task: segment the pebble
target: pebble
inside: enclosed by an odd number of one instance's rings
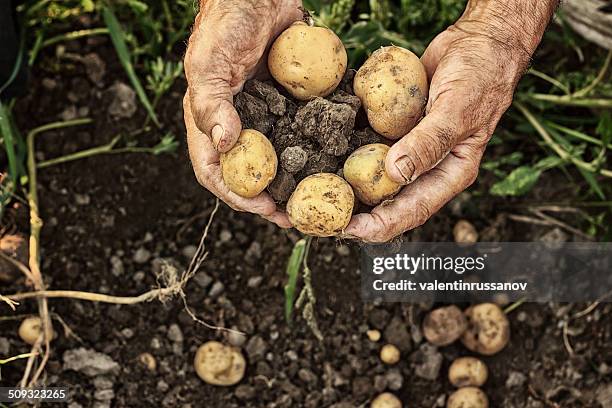
[[[130,328],[123,328],[125,329],[121,330],[121,334],[124,338],[129,339],[131,339],[134,335],[134,331]]]
[[[382,393],[387,387],[387,380],[385,376],[381,375],[376,375],[374,378],[374,388],[377,393]]]
[[[8,339],[4,337],[0,337],[0,356],[8,356],[8,355],[10,351],[10,343]]]
[[[219,241],[223,243],[225,243],[229,242],[232,238],[232,233],[228,230],[225,229],[221,231],[219,235]]]
[[[251,288],[256,288],[260,286],[263,280],[263,277],[261,276],[256,276],[248,279],[247,284],[248,287]]]
[[[184,341],[184,337],[182,332],[181,329],[178,324],[174,323],[169,326],[167,335],[169,340],[176,343],[181,343]]]
[[[112,401],[115,396],[114,391],[111,389],[105,389],[103,390],[97,390],[94,394],[94,398],[99,401]]]
[[[161,342],[158,338],[154,337],[151,339],[150,346],[151,348],[155,350],[157,350],[161,348]]]
[[[518,388],[523,386],[527,380],[527,378],[523,373],[516,371],[511,371],[509,374],[505,384],[507,388]]]
[[[91,201],[90,198],[91,197],[87,194],[77,194],[79,193],[75,194],[75,203],[82,206],[89,205]]]
[[[136,95],[133,89],[127,85],[121,82],[117,82],[108,89],[108,91],[111,95],[111,101],[108,107],[108,112],[112,117],[119,118],[123,118],[127,119],[132,117],[135,113],[137,109]]]
[[[91,377],[108,374],[117,374],[121,367],[109,356],[91,349],[78,348],[76,349],[68,350],[63,354],[64,370],[71,370],[79,372]]]
[[[352,382],[352,389],[353,395],[359,397],[363,397],[372,394],[372,380],[368,377],[356,377]]]
[[[116,256],[111,256],[110,260],[111,266],[111,273],[116,277],[117,277],[121,276],[124,272],[124,266],[122,261],[120,257]]]
[[[113,381],[112,381],[108,378],[104,376],[98,376],[93,379],[93,384],[96,389],[97,390],[101,390],[112,389],[113,387]]]
[[[348,245],[340,244],[342,245],[340,245],[336,247],[336,252],[341,256],[349,256],[351,252],[350,253],[350,249]]]
[[[432,381],[438,378],[443,361],[443,357],[436,347],[428,343],[424,343],[414,355],[416,362],[415,369],[415,373],[418,377]]]
[[[290,350],[285,353],[285,354],[289,360],[293,361],[297,361],[298,360],[298,356],[297,354],[294,350]]]
[[[236,388],[235,393],[235,395],[238,399],[243,400],[249,400],[253,399],[256,395],[256,390],[253,386],[247,385],[240,385]]]
[[[163,380],[159,380],[156,386],[157,391],[164,393],[169,390],[169,385]]]
[[[205,289],[206,288],[213,282],[213,278],[204,272],[198,272],[193,278],[193,279],[200,287]]]
[[[261,336],[257,335],[250,339],[246,345],[245,349],[247,353],[250,360],[252,361],[256,361],[262,358],[265,354],[267,350],[267,344]]]
[[[197,247],[194,245],[187,245],[189,246],[185,246],[181,251],[182,255],[186,258],[188,259],[192,259],[195,255],[197,251]]]
[[[388,388],[393,391],[397,391],[401,389],[403,385],[403,377],[399,369],[390,369],[385,375],[385,380],[386,378]]]
[[[257,241],[253,241],[247,250],[245,254],[245,261],[250,264],[254,264],[256,261],[260,259],[262,255],[262,251],[261,244]]]
[[[604,408],[612,406],[612,383],[604,384],[600,385],[596,392],[596,399]]]
[[[384,333],[384,337],[387,342],[392,344],[399,348],[401,352],[406,352],[410,351],[411,347],[411,336],[407,329],[404,321],[400,317],[394,316],[388,325],[385,329]]]
[[[313,384],[317,382],[317,377],[311,370],[304,368],[303,368],[298,371],[298,378],[304,382],[306,383]]]
[[[135,252],[133,256],[133,261],[137,263],[142,264],[146,263],[151,257],[151,253],[146,248],[142,247],[139,247]]]
[[[209,296],[213,298],[215,298],[221,294],[224,290],[224,285],[221,281],[216,281],[212,286],[209,292]]]
[[[105,61],[101,59],[99,55],[95,53],[90,53],[81,58],[81,62],[84,64],[86,73],[89,79],[96,85],[101,86],[104,77],[106,73],[106,66]]]
[[[133,276],[133,280],[136,282],[141,282],[145,277],[145,273],[142,271],[137,271]]]
[[[235,327],[234,326],[233,330],[228,332],[227,335],[227,340],[230,345],[237,347],[242,347],[246,341],[246,335],[237,331]]]

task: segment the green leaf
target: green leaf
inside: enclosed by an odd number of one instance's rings
[[[537,182],[542,173],[542,171],[529,166],[521,166],[512,171],[504,180],[496,183],[491,187],[490,192],[491,194],[499,196],[518,196],[523,195],[530,191]]]
[[[579,167],[577,168],[583,177],[589,185],[591,189],[600,199],[604,201],[606,200],[606,196],[601,187],[597,179],[594,174]]]
[[[287,323],[291,322],[293,307],[294,307],[295,297],[298,275],[304,258],[307,241],[305,239],[301,239],[295,244],[290,257],[288,261],[286,270],[288,277],[288,281],[284,288],[285,298],[285,316]]]
[[[120,61],[125,71],[141,102],[147,111],[152,121],[159,127],[160,124],[149,99],[137,75],[136,74],[132,63],[131,56],[125,41],[125,35],[115,15],[109,7],[104,7],[103,12],[103,17],[109,31],[110,36]]]

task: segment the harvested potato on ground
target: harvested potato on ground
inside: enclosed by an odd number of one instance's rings
[[[411,52],[403,48],[395,46],[381,48],[373,53],[358,71],[354,79],[354,94],[359,97],[366,112],[370,124],[375,131],[390,139],[397,139],[407,134],[422,116],[427,102],[429,89],[426,70],[418,57]]]
[[[347,159],[343,168],[343,175],[349,183],[354,189],[356,195],[360,201],[368,205],[373,206],[377,205],[383,201],[392,197],[400,190],[402,186],[390,179],[385,170],[385,159],[390,146],[378,143],[363,146],[353,152]]]
[[[19,337],[26,343],[30,345],[34,345],[38,339],[43,333],[43,325],[40,317],[36,316],[32,316],[27,318],[23,320],[19,328],[18,333]],[[49,340],[53,340],[54,333],[52,327],[49,330],[48,336]]]
[[[497,353],[503,349],[508,343],[510,338],[510,327],[508,319],[502,309],[498,306],[492,303],[484,303],[467,308],[465,313],[468,323],[468,327],[461,339],[462,343],[470,350],[484,355],[492,355]]]
[[[465,387],[459,389],[452,394],[450,396],[447,402],[447,408],[489,408],[489,402],[486,394],[478,388],[474,387]]]
[[[472,357],[462,357],[453,361],[449,369],[449,380],[451,384],[459,388],[468,386],[479,387],[485,383],[488,377],[488,370],[486,364],[479,359]]]
[[[315,236],[324,237],[334,236],[342,232],[350,222],[354,204],[354,195],[351,186],[343,179],[335,174],[327,173],[318,173],[307,177],[299,183],[287,203],[286,209],[290,221],[297,229],[303,233]]]
[[[381,336],[381,334],[379,330],[374,329],[372,330],[368,330],[366,333],[370,341],[374,342],[378,342],[380,340]]]
[[[453,231],[454,241],[458,243],[476,243],[478,240],[478,233],[476,229],[469,221],[465,220],[461,220],[454,226]]]
[[[223,386],[230,386],[239,382],[243,377],[245,372],[246,364],[244,357],[238,348],[224,345],[216,341],[210,341],[200,346],[195,354],[194,365],[196,372],[201,379],[209,384]]]
[[[336,34],[327,28],[310,26],[303,22],[296,22],[280,34],[271,47],[268,58],[268,65],[271,76],[296,98],[300,100],[308,100],[318,96],[323,97],[328,95],[334,91],[343,77],[347,67],[347,54],[343,44]]]
[[[400,351],[395,345],[391,344],[387,344],[381,348],[380,354],[380,358],[383,363],[390,365],[394,365],[400,361]]]
[[[452,343],[461,337],[467,328],[467,321],[462,311],[457,306],[451,305],[433,310],[425,317],[423,324],[423,334],[429,343],[438,346],[445,346]]]
[[[402,408],[402,403],[394,394],[387,392],[381,394],[373,400],[371,404],[371,408]]]
[[[223,180],[231,191],[245,198],[251,198],[257,196],[269,185],[276,175],[278,160],[274,148],[264,134],[252,129],[243,129],[236,143],[232,149],[227,152],[220,155],[220,162]]]

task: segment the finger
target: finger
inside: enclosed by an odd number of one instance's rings
[[[185,57],[185,71],[188,82],[192,114],[197,128],[211,139],[216,150],[222,152],[228,151],[235,143],[239,136],[242,127],[239,116],[233,105],[233,99],[234,89],[239,89],[239,85],[231,84],[232,79],[231,64],[214,46],[215,42],[214,38],[207,38],[207,41],[192,41]]]
[[[274,213],[268,216],[264,216],[262,215],[263,218],[277,225],[281,228],[289,228],[293,227],[286,213],[284,212],[279,211],[275,211]]]
[[[437,167],[428,172],[411,184],[407,186],[389,203],[380,205],[373,209],[370,214],[358,214],[353,217],[345,232],[368,242],[386,242],[408,230],[416,228],[424,223],[445,204],[455,196],[473,183],[477,177],[479,164],[485,147],[468,143],[461,143]]]
[[[446,157],[453,147],[467,137],[467,131],[460,116],[462,111],[456,102],[441,97],[419,124],[405,136],[394,144],[388,152],[385,162],[386,171],[391,179],[402,184],[410,184],[422,174],[433,168]]]
[[[190,99],[187,94],[184,99],[184,115],[187,132],[187,139],[189,154],[196,177],[199,183],[229,205],[234,209],[240,211],[245,211],[265,216],[270,216],[274,214],[276,210],[276,205],[272,199],[267,193],[263,193],[253,198],[244,198],[230,191],[223,181],[219,161],[219,154],[214,148],[211,140],[204,135],[197,127],[191,113]]]

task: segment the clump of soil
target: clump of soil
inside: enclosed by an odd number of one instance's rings
[[[386,143],[385,139],[368,127],[359,98],[354,95],[351,86],[355,71],[349,69],[336,91],[326,98],[318,97],[308,102],[298,101],[272,82],[266,82],[251,80],[246,83],[243,91],[236,95],[234,103],[244,127],[258,130],[270,139],[279,158],[279,166],[276,177],[268,188],[269,193],[278,203],[286,203],[299,181],[310,175],[322,172],[342,174],[342,167],[349,154],[363,145],[373,143]]]

